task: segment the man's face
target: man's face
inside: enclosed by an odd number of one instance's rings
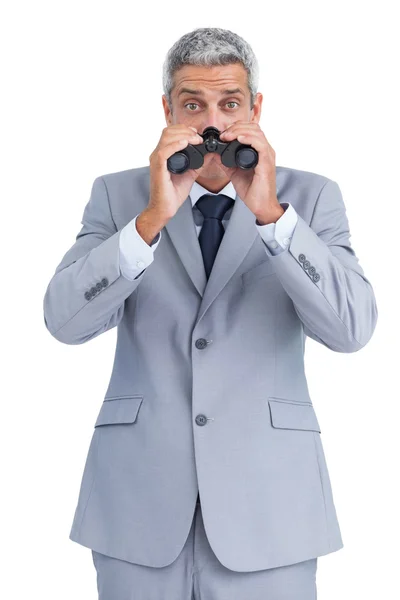
[[[261,112],[262,94],[257,93],[254,108],[250,111],[250,93],[247,83],[247,72],[241,63],[210,67],[186,65],[176,72],[174,78],[174,87],[172,91],[172,114],[169,108],[164,94],[162,98],[167,125],[182,124],[195,128],[198,133],[202,134],[206,127],[213,126],[222,131],[235,122],[239,120],[259,122]],[[226,174],[221,168],[221,162],[220,155],[216,153],[207,153],[204,157],[204,167],[199,171],[202,179],[226,179]]]

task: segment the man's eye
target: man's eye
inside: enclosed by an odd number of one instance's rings
[[[198,106],[198,104],[196,103],[188,103],[184,106],[186,107],[193,106]],[[234,104],[239,105],[237,102],[233,101],[226,103],[227,107],[230,103],[230,105]],[[194,111],[190,109],[189,109],[192,113]]]

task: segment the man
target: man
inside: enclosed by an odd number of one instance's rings
[[[369,342],[377,323],[377,308],[373,290],[350,244],[349,224],[338,184],[325,176],[275,165],[275,154],[259,124],[263,96],[257,92],[257,62],[249,45],[235,33],[217,28],[199,28],[183,36],[169,51],[164,66],[164,94],[162,100],[167,125],[150,157],[150,165],[97,177],[83,215],[82,228],[50,280],[44,299],[44,320],[52,336],[66,344],[82,344],[118,326],[116,354],[111,378],[96,421],[69,539],[92,549],[100,600],[156,599],[311,600],[316,597],[316,558],[343,548],[321,437],[321,431],[303,372],[306,335],[335,352],[357,352]],[[200,135],[208,125],[219,129],[222,141],[238,140],[258,150],[258,164],[252,169],[226,168],[217,153],[206,153],[203,168],[178,174],[169,173],[166,159],[189,144],[202,143]]]

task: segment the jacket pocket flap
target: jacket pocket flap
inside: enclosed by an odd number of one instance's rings
[[[137,415],[143,399],[143,396],[135,395],[130,396],[124,396],[112,398],[106,398],[103,402],[95,424],[95,427],[108,424],[129,423],[133,423],[136,421]]]
[[[310,403],[297,402],[285,400],[281,400],[269,398],[268,400],[269,404],[272,424],[275,428],[289,429],[312,430],[321,433],[320,427],[317,418],[313,405]]]
[[[271,274],[276,272],[272,260],[268,259],[263,261],[262,263],[257,265],[249,270],[241,274],[243,284],[247,285],[248,284],[254,281],[256,281]]]

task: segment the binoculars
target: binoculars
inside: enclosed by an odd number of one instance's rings
[[[258,152],[248,144],[243,144],[235,140],[228,142],[224,142],[220,140],[220,131],[216,128],[211,126],[206,128],[202,134],[200,134],[203,139],[203,143],[195,145],[189,144],[183,149],[176,152],[167,159],[167,167],[169,171],[175,174],[179,174],[183,173],[189,169],[197,169],[203,166],[204,160],[204,155],[209,152],[217,152],[221,157],[222,164],[227,167],[238,167],[244,169],[250,169],[256,166],[258,162]]]

